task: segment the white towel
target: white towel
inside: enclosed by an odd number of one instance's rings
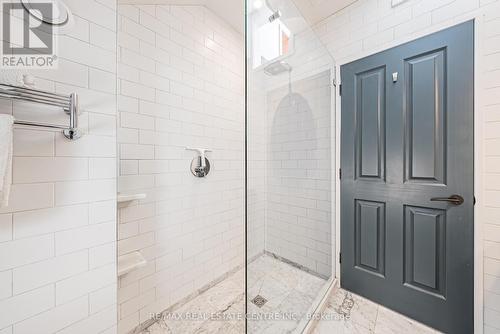
[[[12,180],[12,165],[13,143],[13,128],[14,118],[10,115],[0,115],[0,207],[4,207],[8,206],[10,191]]]

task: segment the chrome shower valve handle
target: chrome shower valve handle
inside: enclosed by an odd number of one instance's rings
[[[186,147],[186,150],[197,152],[199,157],[201,158],[201,167],[206,167],[205,161],[207,152],[212,152],[212,150],[203,148],[194,148]]]
[[[186,147],[186,150],[193,151],[197,153],[197,157],[194,158],[191,164],[191,171],[195,177],[204,177],[209,174],[210,168],[210,163],[206,157],[206,153],[208,152],[212,152],[212,150],[204,148],[194,148]]]

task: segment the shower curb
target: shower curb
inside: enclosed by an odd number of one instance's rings
[[[321,274],[302,265],[283,257],[276,254],[268,251],[264,251],[264,255],[265,254],[274,258],[278,260],[294,267],[300,270],[308,273],[314,276],[318,277],[327,281],[331,278],[329,277]]]
[[[321,318],[321,315],[325,310],[328,306],[329,301],[332,296],[336,290],[340,288],[340,282],[336,277],[329,286],[326,292],[321,299],[318,306],[312,314],[312,317],[305,326],[303,334],[313,334],[313,333]]]

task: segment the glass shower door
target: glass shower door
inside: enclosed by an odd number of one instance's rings
[[[332,258],[334,229],[332,204],[334,187],[332,177],[334,150],[334,107],[332,102],[333,60],[291,0],[247,0],[246,7],[246,131],[247,206],[246,219],[247,256],[246,283],[247,333],[301,333],[332,283],[335,270]]]

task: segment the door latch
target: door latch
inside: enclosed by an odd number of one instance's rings
[[[392,75],[393,82],[396,83],[398,80],[398,72],[394,72]]]
[[[438,198],[440,197],[435,198],[431,198],[431,201],[438,202],[447,202],[454,205],[458,206],[463,204],[464,203],[464,199],[462,196],[458,195],[452,195],[452,196],[445,198]]]

